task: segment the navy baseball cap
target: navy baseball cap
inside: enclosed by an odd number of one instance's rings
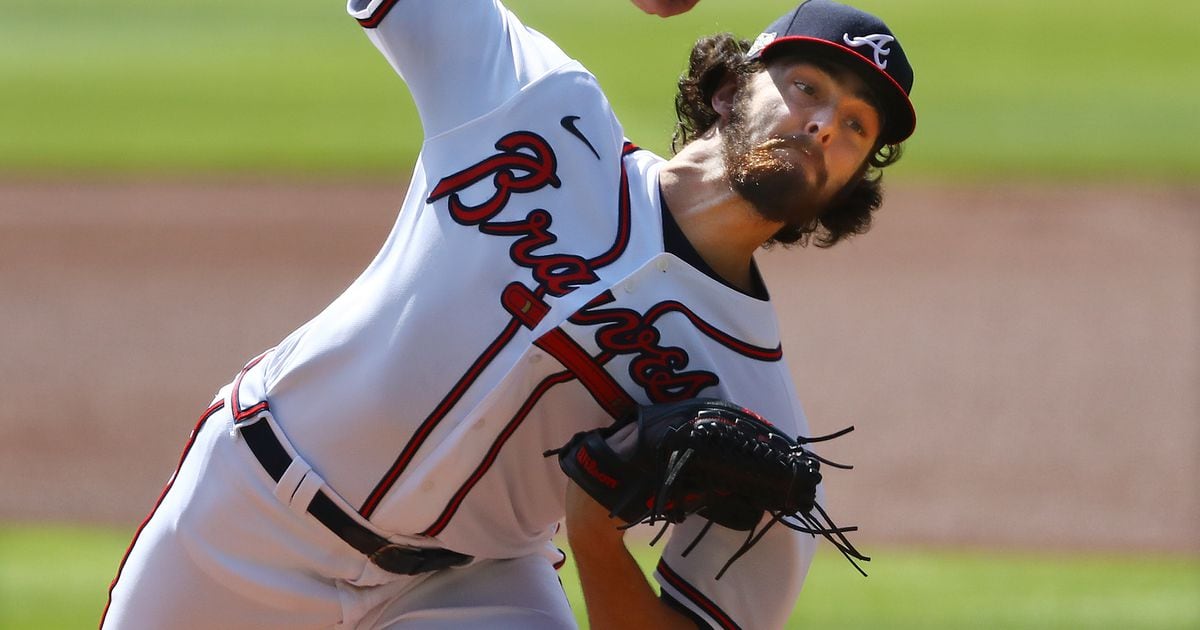
[[[748,59],[764,59],[783,50],[805,49],[818,54],[825,54],[844,61],[864,79],[878,97],[887,121],[879,139],[888,144],[901,142],[913,133],[916,123],[916,114],[909,97],[913,82],[913,70],[897,38],[881,19],[864,11],[829,0],[807,0],[768,26],[755,41],[747,54]]]

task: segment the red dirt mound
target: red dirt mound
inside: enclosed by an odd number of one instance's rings
[[[872,233],[835,248],[769,252],[760,259],[779,307],[792,369],[816,433],[855,424],[860,430],[823,448],[825,455],[857,464],[856,471],[827,475],[834,516],[863,526],[862,540],[1018,546],[1200,550],[1200,463],[1200,189],[1022,187],[968,188],[895,188]],[[0,519],[92,519],[132,526],[150,509],[200,411],[248,357],[273,344],[316,312],[354,278],[382,243],[403,193],[403,183],[369,186],[273,184],[10,184],[0,185],[0,405]]]

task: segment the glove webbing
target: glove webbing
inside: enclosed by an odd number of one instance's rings
[[[734,563],[760,541],[770,528],[781,522],[788,528],[815,536],[820,535],[832,544],[863,577],[868,575],[856,561],[870,561],[870,557],[859,552],[844,534],[859,530],[857,526],[838,527],[821,505],[814,501],[812,507],[818,515],[798,510],[790,513],[779,510],[769,511],[772,517],[764,526],[751,528],[745,541],[731,556],[717,573],[715,579],[719,580]],[[638,524],[654,524],[661,518],[665,523],[649,544],[653,546],[659,541],[672,521],[671,515],[664,514],[662,501],[695,453],[693,448],[672,451],[667,460],[666,469],[660,477],[663,481],[657,492],[653,507],[647,510],[637,522],[622,526],[628,528]],[[831,467],[850,470],[853,466],[838,463],[818,456],[799,445],[830,440],[854,431],[854,427],[850,426],[832,434],[816,437],[801,437],[796,440],[798,445],[790,448],[787,453],[763,453],[764,443],[748,444],[737,444],[741,451],[755,455],[747,461],[755,464],[789,460],[794,468],[797,464],[795,457],[797,453],[817,460]],[[711,518],[681,554],[685,558],[715,524]],[[730,429],[721,436],[727,442],[734,432]],[[799,518],[804,524],[784,520],[789,517]],[[727,430],[726,425],[709,425]],[[697,433],[692,426],[691,436]],[[791,477],[794,484],[798,475]]]

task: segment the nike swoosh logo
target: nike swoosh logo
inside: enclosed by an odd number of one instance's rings
[[[591,151],[599,161],[600,156],[592,144],[576,126],[575,121],[580,120],[579,116],[570,115],[562,118],[559,122],[563,128],[583,142]]]

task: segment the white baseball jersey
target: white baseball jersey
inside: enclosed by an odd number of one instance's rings
[[[232,416],[267,410],[290,447],[346,505],[389,538],[454,550],[483,560],[539,557],[562,561],[551,540],[563,515],[566,477],[543,451],[563,445],[575,432],[607,425],[628,406],[705,396],[727,399],[753,409],[792,435],[808,433],[780,348],[777,323],[770,301],[738,292],[667,250],[658,174],[664,160],[628,143],[595,77],[494,0],[350,0],[349,10],[412,91],[426,136],[403,208],[383,248],[362,275],[331,305],[254,364],[224,395]],[[717,582],[714,577],[746,535],[715,527],[686,559],[679,554],[705,522],[697,517],[676,527],[655,574],[664,592],[697,619],[718,628],[780,628],[791,611],[815,546],[812,538],[775,527]]]

